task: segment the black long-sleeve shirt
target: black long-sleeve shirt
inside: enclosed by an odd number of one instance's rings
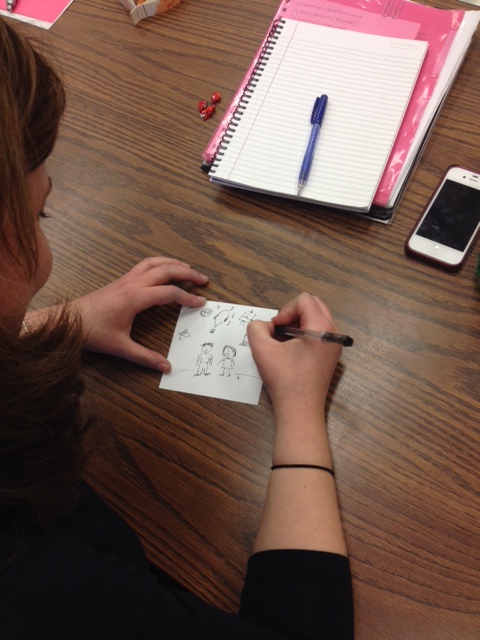
[[[4,565],[17,544],[9,530],[0,531],[0,639],[5,640],[275,640],[287,639],[351,640],[353,636],[353,611],[350,569],[348,559],[337,554],[296,550],[265,551],[253,555],[249,560],[239,613],[229,614],[206,604],[189,592],[162,584],[152,572],[137,535],[87,486],[79,505],[51,530],[34,536],[11,563]]]

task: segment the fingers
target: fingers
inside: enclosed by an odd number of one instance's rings
[[[197,296],[169,283],[173,281],[189,281],[199,286],[205,286],[208,282],[208,277],[196,270],[191,268],[187,263],[171,258],[153,257],[141,261],[120,279],[109,285],[109,290],[122,295],[123,299],[129,301],[127,304],[134,315],[148,308],[175,302],[186,307],[199,307],[205,304],[206,300],[204,296]]]
[[[150,270],[142,275],[142,283],[146,286],[151,286],[165,284],[170,281],[190,281],[201,286],[208,283],[208,276],[190,267],[186,267],[182,265],[169,264],[150,269]]]
[[[255,349],[256,345],[266,339],[272,336],[273,334],[274,327],[273,323],[259,320],[254,320],[247,325],[247,335],[249,344],[252,349]]]
[[[272,321],[276,326],[294,324],[298,325],[303,328],[336,331],[336,326],[329,309],[321,299],[316,296],[303,292],[294,299],[290,301],[281,309],[276,317]]]
[[[139,344],[128,337],[117,346],[116,353],[112,354],[125,359],[137,365],[167,373],[171,370],[171,366],[166,357]]]
[[[247,330],[249,342],[267,338],[272,336],[274,331],[274,326],[289,325],[293,325],[311,329],[337,331],[336,326],[330,311],[326,305],[319,297],[303,292],[292,300],[286,303],[270,323],[259,321],[254,321],[249,324]]]
[[[184,306],[195,308],[203,306],[206,301],[205,297],[193,294],[173,285],[162,285],[158,286],[141,289],[135,292],[137,300],[135,307],[135,314],[151,307],[175,303]]]
[[[191,266],[189,264],[178,259],[160,256],[155,256],[151,257],[148,257],[142,260],[133,267],[130,271],[130,273],[134,273],[137,275],[144,273],[152,269],[157,267],[173,265],[182,266],[188,268]]]
[[[146,286],[152,286],[166,283],[171,280],[191,281],[198,285],[205,285],[208,281],[208,276],[190,267],[188,263],[171,258],[159,257],[151,257],[143,260],[132,268],[125,276],[127,278],[138,278]]]

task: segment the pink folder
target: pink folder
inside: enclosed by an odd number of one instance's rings
[[[17,0],[16,7],[12,13],[8,13],[6,10],[1,12],[4,15],[26,22],[35,24],[44,28],[50,28],[74,0]],[[1,4],[4,0],[0,0]],[[6,1],[4,5],[6,7]]]

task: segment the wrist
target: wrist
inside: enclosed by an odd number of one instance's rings
[[[327,466],[332,466],[332,458],[325,419],[323,412],[311,415],[301,411],[288,420],[283,416],[276,424],[275,436],[272,454],[272,464],[313,464]]]

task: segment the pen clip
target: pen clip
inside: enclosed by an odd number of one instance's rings
[[[311,117],[311,125],[321,125],[325,111],[326,104],[328,99],[327,95],[323,94],[322,96],[316,98],[312,112]]]

